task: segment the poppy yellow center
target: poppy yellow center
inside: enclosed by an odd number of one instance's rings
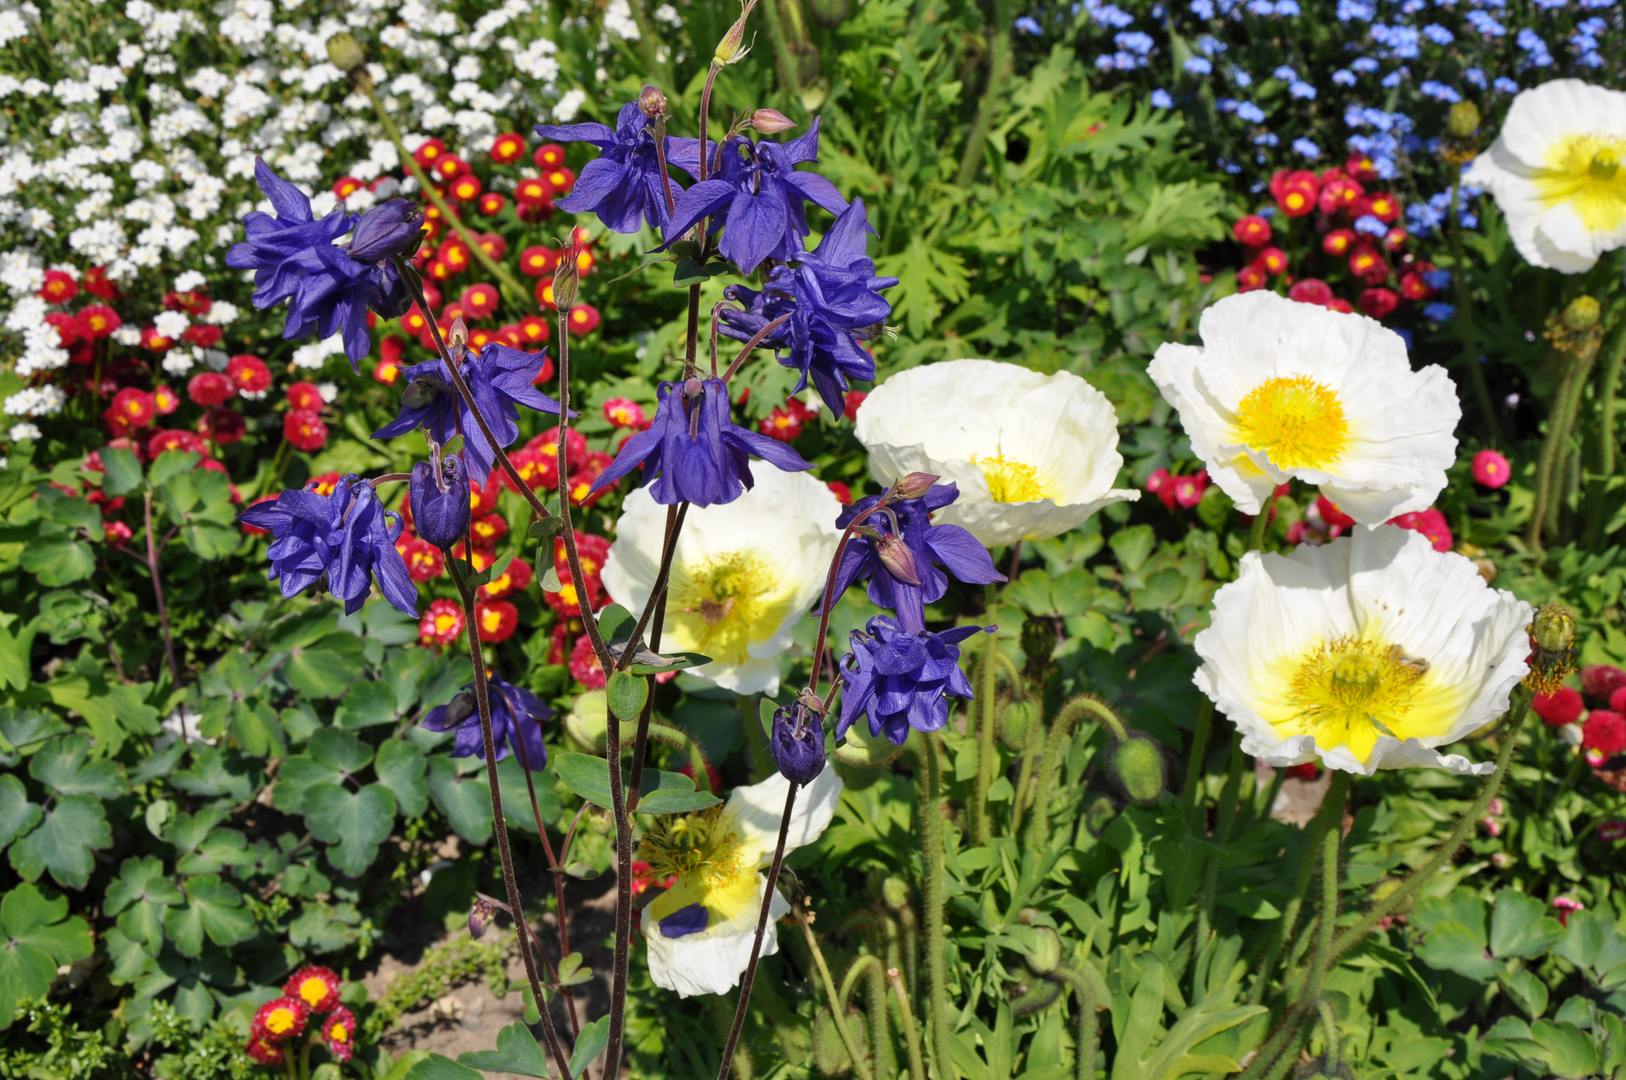
[[[983,457],[973,454],[970,461],[979,467],[988,485],[992,501],[1004,503],[1033,501],[1052,497],[1033,466],[1008,458],[1003,453],[990,457]]]
[[[720,805],[709,810],[687,815],[658,816],[640,840],[638,857],[649,864],[651,877],[658,881],[671,876],[698,878],[711,888],[730,884],[742,871],[740,839],[731,818],[724,815]]]
[[[314,1007],[326,998],[329,992],[329,986],[324,980],[314,977],[309,977],[302,981],[299,988],[299,995],[306,1003]]]
[[[284,1034],[293,1028],[296,1022],[296,1016],[292,1010],[284,1008],[279,1008],[272,1011],[267,1018],[265,1024],[266,1029],[273,1034],[280,1035]]]
[[[1544,168],[1533,181],[1548,207],[1564,204],[1572,209],[1589,232],[1611,232],[1626,224],[1626,173],[1620,166],[1626,155],[1626,139],[1593,135],[1572,135],[1559,140],[1548,152]]]
[[[1424,724],[1428,730],[1417,730],[1409,721],[1428,670],[1428,662],[1407,656],[1401,647],[1366,638],[1341,637],[1309,650],[1298,662],[1286,695],[1284,717],[1272,723],[1283,736],[1312,734],[1320,748],[1346,747],[1364,763],[1380,735],[1387,734],[1402,738],[1432,733],[1433,723]]]
[[[1327,386],[1305,375],[1272,378],[1256,387],[1241,400],[1236,411],[1237,440],[1253,451],[1266,453],[1274,466],[1283,469],[1300,468],[1327,469],[1337,461],[1349,441],[1349,424],[1337,394]]]
[[[782,580],[772,564],[752,552],[724,553],[673,567],[671,591],[677,613],[668,617],[678,648],[695,650],[720,662],[739,664],[749,659],[748,647],[752,641],[764,639],[774,633],[790,613],[794,584]]]

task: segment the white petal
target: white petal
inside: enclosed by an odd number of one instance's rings
[[[765,852],[759,859],[764,866],[770,862],[782,819],[789,781],[776,772],[759,783],[735,788],[727,801],[725,812],[735,820],[745,841]],[[820,774],[809,784],[798,790],[787,833],[786,852],[810,844],[821,835],[832,819],[844,785],[832,766],[827,763]]]
[[[648,907],[642,913],[641,926],[647,945],[647,957],[652,980],[656,985],[688,997],[704,994],[724,994],[735,987],[749,962],[761,905],[761,886],[765,884],[765,877],[759,874],[758,898],[730,922],[699,933],[676,938],[666,938],[654,923]],[[776,889],[760,952],[761,957],[777,953],[776,922],[790,911],[790,906]]]

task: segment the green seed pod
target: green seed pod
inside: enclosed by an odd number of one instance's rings
[[[1479,128],[1482,118],[1479,110],[1473,102],[1464,100],[1456,103],[1449,110],[1447,124],[1448,131],[1451,136],[1458,139],[1468,139]]]
[[[356,69],[366,65],[366,56],[361,46],[355,37],[348,33],[339,33],[328,39],[326,47],[330,62],[342,72],[347,74]]]
[[[1099,838],[1105,829],[1118,814],[1119,809],[1115,801],[1107,795],[1100,795],[1091,803],[1085,814],[1085,827],[1093,837]]]
[[[1041,719],[1039,703],[1031,699],[1011,701],[998,716],[999,734],[1005,746],[1014,751],[1020,751],[1026,748]]]
[[[1590,329],[1598,324],[1601,314],[1601,307],[1597,299],[1588,295],[1583,295],[1570,302],[1563,313],[1562,320],[1566,328],[1575,331]]]
[[[824,28],[833,29],[845,22],[850,13],[850,0],[809,0],[808,7],[811,19],[816,24]]]
[[[1149,736],[1139,732],[1131,732],[1128,737],[1111,745],[1107,752],[1107,771],[1128,800],[1137,805],[1151,805],[1158,801],[1166,787],[1167,771],[1161,746]]]
[[[1030,616],[1023,621],[1019,643],[1027,660],[1027,676],[1038,682],[1049,666],[1059,638],[1054,622],[1048,618]]]
[[[1054,929],[1046,926],[1034,927],[1033,940],[1027,955],[1028,966],[1038,975],[1048,975],[1056,971],[1062,959],[1062,946],[1059,936]]]

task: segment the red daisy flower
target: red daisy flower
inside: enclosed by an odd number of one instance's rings
[[[464,631],[465,617],[460,604],[445,598],[433,600],[420,620],[419,643],[425,647],[434,646],[444,647],[455,644]]]

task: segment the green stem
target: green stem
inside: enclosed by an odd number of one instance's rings
[[[1252,1005],[1261,1001],[1273,975],[1283,947],[1297,927],[1298,919],[1316,864],[1315,853],[1321,848],[1324,835],[1333,824],[1334,809],[1341,813],[1351,781],[1350,774],[1336,769],[1319,809],[1309,826],[1309,834],[1300,853],[1291,894],[1281,918],[1274,922],[1263,963],[1255,968],[1257,980],[1249,990],[1248,1001]]]
[[[1050,827],[1050,801],[1059,770],[1063,747],[1068,745],[1073,725],[1089,711],[1118,725],[1115,733],[1121,733],[1122,726],[1110,709],[1090,697],[1080,696],[1072,699],[1065,704],[1054,719],[1047,737],[1039,768],[1038,786],[1033,803],[1033,816],[1029,828],[1029,845],[1035,853],[1042,853],[1048,848]]]
[[[1236,1080],[1258,1080],[1261,1076],[1277,1077],[1281,1075],[1280,1068],[1283,1063],[1291,1065],[1295,1055],[1282,1053],[1288,1045],[1296,1045],[1296,1038],[1305,1014],[1296,1005],[1289,1010],[1277,1032],[1259,1049],[1253,1061]]]
[[[943,1080],[953,1080],[956,1075],[951,1056],[946,964],[947,944],[944,921],[946,844],[942,813],[940,756],[935,733],[925,733],[922,740],[926,779],[920,808],[924,825],[926,870],[923,895],[930,1015],[928,1019],[936,1075]]]
[[[1566,398],[1563,403],[1562,430],[1553,464],[1553,480],[1550,487],[1549,505],[1546,516],[1546,526],[1556,536],[1562,536],[1561,527],[1562,512],[1571,488],[1571,465],[1577,463],[1571,451],[1571,442],[1590,373],[1596,354],[1595,350],[1590,354],[1580,358]]]
[[[889,968],[886,973],[899,1005],[901,1024],[905,1039],[906,1048],[909,1060],[911,1080],[926,1080],[926,1076],[919,1033],[908,995],[905,989],[902,977],[897,968]]]
[[[894,1080],[897,1074],[897,1062],[890,1026],[887,985],[884,966],[872,956],[873,964],[867,965],[867,985],[868,1007],[871,1030],[871,1050],[875,1075],[881,1080]]]
[[[781,82],[791,98],[798,106],[802,105],[801,86],[796,72],[795,59],[791,52],[781,21],[781,14],[777,6],[779,0],[762,0],[762,7],[772,43],[776,66]]]
[[[989,67],[988,80],[971,133],[964,149],[956,180],[956,189],[963,191],[968,190],[975,178],[982,159],[984,145],[992,128],[1009,65],[1010,40],[1009,31],[1013,16],[1011,0],[996,0],[994,33],[989,49]]]
[[[1192,822],[1195,811],[1199,788],[1203,776],[1206,753],[1211,733],[1214,709],[1212,701],[1205,696],[1200,707],[1188,761],[1182,800],[1182,816]]]
[[[1322,871],[1322,889],[1315,954],[1306,986],[1304,1000],[1311,1001],[1320,999],[1333,959],[1333,946],[1338,914],[1339,853],[1342,828],[1336,826],[1328,829],[1323,840]],[[1341,818],[1342,805],[1336,810]]]
[[[1380,919],[1411,899],[1457,852],[1472,833],[1490,801],[1498,792],[1507,771],[1521,729],[1528,714],[1532,693],[1526,686],[1516,688],[1502,747],[1494,771],[1484,784],[1479,795],[1442,845],[1424,865],[1411,873],[1392,893],[1374,906],[1353,926],[1337,937],[1333,945],[1334,962],[1362,939]]]
[[[1317,1002],[1317,1009],[1323,1028],[1323,1035],[1326,1045],[1324,1056],[1324,1073],[1331,1074],[1337,1070],[1339,1055],[1339,1037],[1336,1016],[1329,1002],[1324,998]]]
[[[1266,499],[1259,512],[1255,517],[1251,528],[1247,550],[1263,552],[1266,535],[1275,498],[1273,494]]]
[[[989,838],[988,793],[996,760],[994,733],[996,722],[996,692],[998,668],[996,657],[998,650],[997,633],[988,633],[981,671],[981,699],[976,710],[979,721],[977,768],[974,803],[972,809],[972,841],[974,845],[986,844]]]
[[[1606,523],[1605,492],[1609,479],[1614,476],[1616,463],[1615,407],[1623,364],[1626,360],[1626,318],[1623,318],[1609,342],[1598,392],[1598,450],[1593,479],[1589,480],[1586,502],[1587,526],[1584,545],[1589,551],[1602,543]]]
[[[1233,746],[1227,778],[1222,790],[1214,843],[1222,851],[1205,855],[1204,877],[1194,940],[1193,956],[1200,954],[1207,944],[1218,885],[1218,878],[1223,860],[1223,848],[1228,843],[1235,821],[1243,775],[1248,760],[1239,741]]]
[[[863,1080],[873,1080],[873,1075],[860,1056],[859,1049],[847,1026],[846,1019],[846,991],[837,991],[827,962],[801,906],[797,904],[792,906],[792,915],[803,933],[813,957],[830,1007],[837,1032],[852,1062],[853,1071]],[[874,961],[874,956],[861,958]]]
[[[1078,1032],[1075,1050],[1075,1080],[1094,1080],[1096,1059],[1099,1051],[1098,1010],[1099,1003],[1095,1000],[1094,991],[1089,982],[1077,972],[1064,966],[1058,968],[1055,975],[1070,985],[1074,992],[1079,1010]]]

